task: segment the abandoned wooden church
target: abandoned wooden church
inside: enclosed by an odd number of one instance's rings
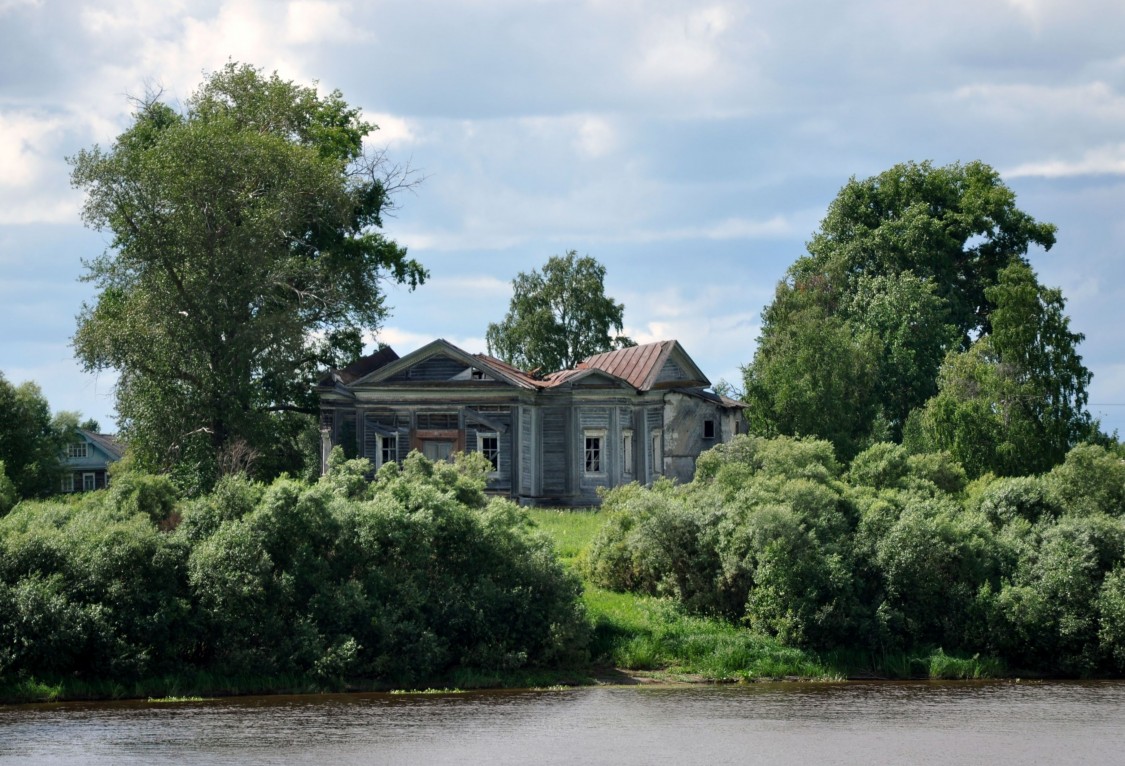
[[[321,407],[322,471],[333,446],[344,445],[346,453],[367,456],[377,467],[389,461],[401,461],[414,449],[437,461],[460,451],[478,451],[492,463],[488,489],[524,504],[576,506],[598,504],[597,489],[636,481],[647,484],[664,475],[684,483],[692,479],[698,454],[744,430],[742,404],[709,391],[710,383],[677,341],[669,340],[608,352],[587,358],[575,368],[537,377],[484,354],[469,354],[440,338],[401,359],[388,347],[324,376],[317,386]]]

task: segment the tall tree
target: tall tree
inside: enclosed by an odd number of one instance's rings
[[[47,495],[58,490],[58,481],[61,471],[61,458],[67,435],[52,419],[49,406],[38,385],[29,381],[13,387],[0,372],[0,459],[18,497],[34,497]]]
[[[486,335],[489,353],[515,366],[530,370],[539,369],[545,372],[571,368],[586,357],[635,344],[622,334],[624,306],[604,294],[605,267],[589,256],[579,258],[572,249],[564,256],[552,256],[542,269],[520,274],[512,281],[513,295],[508,312],[502,322],[489,324]]]
[[[1099,437],[1097,424],[1086,409],[1091,376],[1076,349],[1085,336],[1070,330],[1061,291],[1042,286],[1029,266],[1018,261],[999,273],[999,283],[987,289],[987,297],[993,304],[992,333],[977,340],[967,352],[950,352],[939,375],[940,392],[914,416],[908,440],[913,448],[949,450],[974,476],[989,471],[1001,475],[1039,474],[1062,462],[1069,450],[1080,442]]]
[[[991,333],[995,300],[988,295],[1001,270],[1013,263],[1023,263],[1030,245],[1050,248],[1055,240],[1055,226],[1038,222],[1015,206],[1015,196],[993,169],[981,162],[935,167],[928,163],[904,163],[866,180],[851,179],[838,193],[804,255],[790,267],[772,305],[765,309],[758,349],[752,362],[744,370],[750,417],[762,433],[797,434],[787,412],[805,411],[801,433],[831,439],[845,459],[867,444],[886,438],[899,439],[908,414],[936,393],[938,371],[948,350],[968,348],[974,338]],[[807,318],[784,307],[790,302],[807,303],[810,295],[815,301],[834,333],[844,335],[832,365],[788,339],[790,317]],[[871,368],[870,378],[846,395],[850,407],[823,407],[823,391],[836,387],[843,371]],[[806,383],[788,388],[794,395],[780,408],[776,387],[754,385],[754,381],[783,379],[794,376]]]
[[[395,184],[402,182],[380,155],[365,152],[364,139],[374,128],[336,92],[326,94],[232,62],[209,77],[179,112],[153,98],[142,104],[131,125],[107,151],[95,146],[71,159],[73,184],[87,193],[83,219],[91,227],[113,233],[110,249],[87,264],[86,279],[98,287],[96,303],[83,307],[73,344],[85,368],[120,370],[116,396],[121,429],[142,468],[157,469],[190,465],[204,486],[212,480],[221,454],[233,448],[241,454],[271,451],[292,424],[278,414],[313,411],[311,384],[317,370],[340,364],[360,353],[362,333],[377,326],[385,315],[383,279],[418,286],[427,274],[402,248],[379,232]]]

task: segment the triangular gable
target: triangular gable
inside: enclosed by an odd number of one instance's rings
[[[659,388],[672,387],[699,387],[704,388],[710,386],[710,382],[678,342],[674,341],[663,357],[663,361],[649,387]]]
[[[88,444],[94,447],[95,451],[99,453],[109,461],[115,461],[121,459],[124,451],[122,445],[110,436],[89,431],[82,429],[78,429],[78,432]]]
[[[604,387],[608,386],[636,390],[628,381],[599,369],[587,368],[586,369],[568,370],[557,373],[549,377],[549,384],[551,388],[564,387],[580,388],[585,387]]]
[[[627,381],[638,390],[647,391],[656,388],[691,387],[706,387],[711,384],[676,340],[656,342],[612,351],[589,357],[579,367],[597,369],[617,376]]]
[[[478,356],[471,355],[443,339],[438,339],[356,381],[348,387],[358,387],[384,383],[441,382],[471,382],[475,380],[496,381],[523,388],[534,388],[528,384],[509,375]],[[470,369],[480,370],[482,375],[479,379],[471,375]]]

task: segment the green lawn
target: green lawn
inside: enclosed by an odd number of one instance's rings
[[[592,653],[595,662],[629,670],[660,671],[673,675],[690,675],[712,680],[795,677],[808,678],[832,678],[837,676],[808,653],[781,646],[777,641],[723,621],[684,615],[671,601],[633,594],[613,592],[585,583],[584,599],[594,630]],[[553,539],[560,558],[567,566],[575,567],[582,552],[593,539],[605,519],[602,511],[535,509],[529,512],[538,526]]]

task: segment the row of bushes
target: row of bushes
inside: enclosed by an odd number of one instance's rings
[[[125,474],[109,490],[58,502],[24,502],[0,521],[0,677],[129,679],[198,671],[241,676],[306,675],[330,683],[349,678],[380,679],[395,685],[427,683],[459,668],[495,671],[564,665],[583,661],[588,629],[580,601],[581,584],[558,564],[548,542],[535,533],[524,513],[508,501],[485,500],[483,467],[470,458],[455,465],[433,464],[415,453],[402,466],[386,465],[371,484],[363,477],[371,465],[334,456],[330,475],[313,485],[282,477],[267,486],[236,476],[224,478],[210,495],[179,503],[171,484],[161,477]]]
[[[1072,675],[1125,672],[1125,463],[1114,453],[1093,445],[1076,446],[1062,465],[1039,477],[966,479],[964,470],[945,454],[910,455],[898,445],[880,444],[859,455],[845,473],[826,441],[742,436],[701,456],[695,480],[684,487],[660,482],[650,490],[634,485],[610,491],[604,502],[610,517],[587,553],[584,565],[588,577],[604,587],[673,597],[691,612],[739,621],[794,646],[822,650],[844,647],[882,653],[932,649],[1000,657],[1015,669]]]

